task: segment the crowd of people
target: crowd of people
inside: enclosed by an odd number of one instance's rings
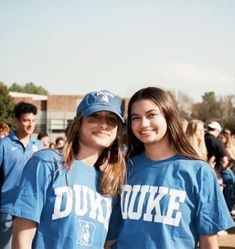
[[[65,132],[65,137],[58,137],[52,144],[48,134],[41,132],[34,136],[36,122],[37,108],[32,103],[21,102],[15,105],[14,112],[15,129],[11,131],[4,121],[0,125],[0,249],[61,248],[80,249],[86,248],[99,249],[107,248],[124,249],[190,248],[211,249],[218,248],[217,234],[235,225],[232,216],[234,201],[235,171],[235,131],[224,130],[216,120],[206,123],[200,120],[186,120],[182,118],[174,100],[168,92],[156,87],[146,87],[133,94],[128,104],[126,123],[124,119],[124,108],[121,98],[107,90],[88,92],[78,106],[73,121]]]
[[[44,132],[39,132],[37,136],[37,139],[41,141],[45,149],[49,149],[48,148],[60,150],[63,148],[65,142],[65,138],[62,136],[60,136],[56,137],[55,142],[51,142],[48,134]]]
[[[235,130],[231,131],[227,129],[222,129],[221,125],[217,121],[213,121],[207,124],[207,130],[204,123],[200,120],[191,120],[188,124],[186,130],[186,134],[190,143],[196,151],[202,160],[207,161],[214,170],[217,176],[218,181],[222,191],[228,208],[231,214],[232,214],[233,205],[235,204]]]

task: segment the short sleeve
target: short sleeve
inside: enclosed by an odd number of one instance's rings
[[[46,200],[46,194],[48,186],[51,182],[52,178],[51,170],[47,167],[46,163],[39,158],[34,155],[27,163],[23,171],[20,182],[17,189],[17,197],[12,211],[12,215],[15,216],[32,220],[36,222],[39,222],[42,209]]]
[[[235,223],[234,223],[227,207],[221,190],[219,185],[215,174],[211,168],[204,171],[201,189],[199,193],[199,203],[198,208],[199,208],[198,212],[197,223],[197,227],[199,235],[203,235],[214,234],[219,231],[227,229],[230,227],[235,226]]]

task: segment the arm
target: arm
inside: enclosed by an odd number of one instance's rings
[[[122,222],[121,207],[120,200],[120,196],[116,197],[118,198],[113,199],[112,207],[112,211],[110,219],[108,232],[106,240],[104,247],[104,249],[111,249],[113,244],[116,242],[118,236],[119,230],[120,227]]]
[[[114,244],[116,240],[109,240],[105,242],[104,249],[110,249],[112,245],[113,244]]]
[[[217,249],[219,248],[218,245],[217,235],[215,234],[211,234],[213,235],[201,235],[199,238],[199,249]]]
[[[221,164],[224,170],[227,166],[228,166],[229,162],[228,158],[229,157],[225,156],[221,158]]]
[[[235,159],[235,155],[234,154],[232,148],[227,148],[226,150],[229,160],[234,160]]]
[[[13,225],[13,232],[12,245],[12,249],[31,249],[32,247],[32,242],[36,232],[36,229],[37,223],[33,221],[21,218],[14,218]]]
[[[213,156],[209,158],[208,161],[208,162],[213,169],[215,168],[215,164],[216,164],[215,160],[215,156]]]

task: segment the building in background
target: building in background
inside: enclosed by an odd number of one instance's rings
[[[33,104],[37,106],[38,111],[37,118],[37,124],[35,129],[35,133],[44,132],[49,135],[50,141],[54,141],[59,136],[65,136],[65,130],[70,123],[73,119],[75,115],[75,111],[78,105],[83,98],[83,95],[42,95],[25,93],[13,92],[9,92],[10,96],[13,98],[15,103],[22,101],[28,102]],[[128,99],[123,99],[125,108],[126,109],[128,103]]]

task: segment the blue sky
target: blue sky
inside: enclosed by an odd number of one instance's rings
[[[123,97],[129,97],[138,89],[148,86],[156,86],[175,91],[179,91],[197,100],[204,92],[213,91],[218,95],[235,94],[235,0],[229,0],[96,0],[0,0],[0,80],[9,85],[15,82],[22,84],[33,82],[44,87],[52,94],[84,94],[89,91],[107,89]]]

